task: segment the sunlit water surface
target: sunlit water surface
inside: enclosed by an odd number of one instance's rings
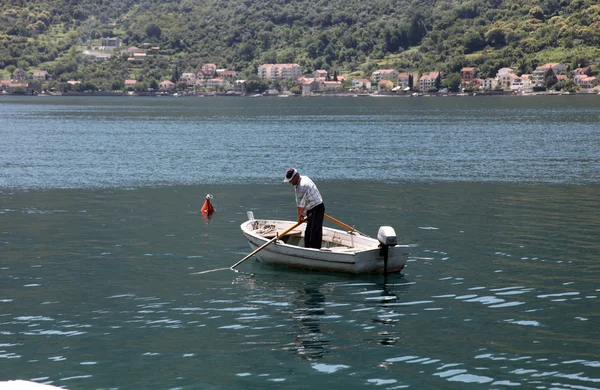
[[[222,389],[309,388],[456,389],[475,388],[600,389],[600,270],[599,261],[600,202],[598,114],[596,100],[544,100],[539,103],[515,99],[257,99],[83,99],[79,100],[41,99],[0,99],[0,110],[8,125],[0,127],[0,347],[0,380],[25,379],[71,389]],[[315,179],[325,199],[327,213],[373,236],[380,225],[393,225],[402,243],[412,244],[410,260],[402,275],[360,276],[294,271],[260,264],[252,259],[240,266],[240,272],[223,271],[193,276],[193,272],[229,266],[250,252],[238,228],[251,209],[258,218],[294,219],[293,189],[281,181],[282,172],[292,164]],[[198,212],[208,192],[214,195],[215,214],[208,220]]]

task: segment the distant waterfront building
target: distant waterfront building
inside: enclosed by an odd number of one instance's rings
[[[300,66],[297,64],[264,64],[258,67],[258,74],[261,79],[266,80],[293,79],[301,76],[302,75]]]

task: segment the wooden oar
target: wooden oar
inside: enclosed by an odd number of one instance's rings
[[[255,250],[239,261],[230,267],[231,270],[235,270],[235,268],[248,259],[269,245],[281,237],[284,236],[290,232],[304,222],[306,218],[304,218],[300,221],[299,221],[284,231],[280,234],[278,234],[272,239],[267,242]]]
[[[330,221],[337,224],[342,227],[352,232],[355,232],[366,237],[370,237],[369,236],[357,230],[353,227],[346,224],[326,214],[323,216]]]
[[[203,271],[192,273],[192,275],[196,275],[219,271],[224,270],[232,270],[238,272],[235,268],[248,259],[254,255],[279,238],[287,234],[304,222],[307,219],[305,218],[298,222],[287,229],[280,234],[276,235],[275,237],[264,244],[230,267],[214,269]]]

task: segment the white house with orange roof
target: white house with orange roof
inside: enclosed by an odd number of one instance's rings
[[[394,89],[394,83],[390,80],[384,79],[386,80],[380,80],[377,84],[378,91],[388,91],[392,90],[393,87]]]
[[[581,91],[590,91],[595,87],[600,84],[600,79],[599,81],[596,77],[590,76],[585,75],[587,74],[577,74],[579,75],[575,75],[574,80],[575,84],[579,86]]]
[[[224,88],[229,85],[228,84],[223,78],[217,77],[216,78],[212,78],[206,81],[205,85],[207,89],[212,90],[216,90],[220,88]]]
[[[328,72],[324,70],[316,70],[314,73],[314,78],[327,78]]]
[[[164,91],[168,91],[172,90],[175,86],[175,85],[176,84],[169,80],[165,80],[160,83],[159,84],[159,90]]]
[[[353,88],[363,89],[367,90],[371,90],[372,85],[370,80],[360,78],[362,79],[354,79],[352,80],[352,84]]]
[[[499,69],[496,75],[496,81],[497,85],[499,85],[504,89],[510,89],[512,84],[512,81],[515,76],[514,71],[512,68],[508,68],[507,67]]]

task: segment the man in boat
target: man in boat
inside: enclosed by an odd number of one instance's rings
[[[284,182],[288,182],[294,186],[297,207],[298,221],[302,220],[304,211],[306,211],[307,223],[305,233],[305,247],[320,249],[322,241],[322,231],[325,209],[320,192],[312,180],[307,176],[301,176],[296,168],[289,168],[286,173]]]

